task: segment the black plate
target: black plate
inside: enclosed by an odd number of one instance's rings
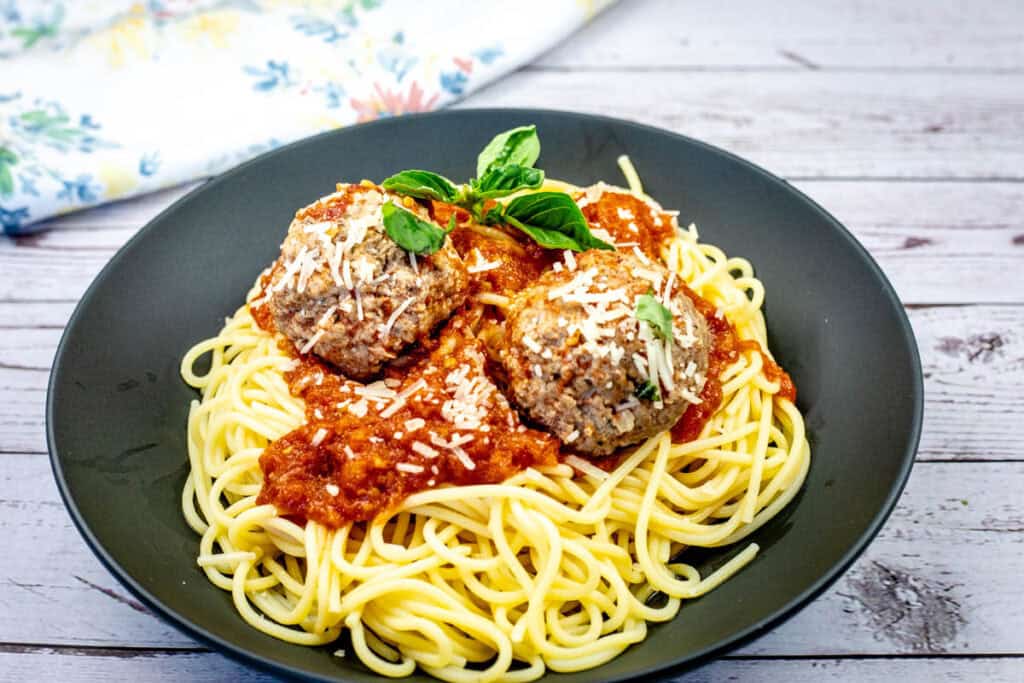
[[[767,291],[766,311],[771,347],[795,381],[811,437],[812,466],[802,493],[783,513],[753,536],[763,550],[752,565],[704,598],[686,603],[674,621],[651,629],[647,640],[598,670],[552,677],[567,681],[618,680],[690,663],[762,632],[793,613],[837,578],[863,550],[892,510],[908,476],[919,437],[923,392],[919,360],[911,328],[893,289],[869,255],[837,221],[783,181],[730,154],[685,137],[623,121],[569,113],[519,110],[463,110],[386,120],[324,134],[263,155],[201,187],[162,213],[128,242],[96,279],[72,316],[56,354],[47,404],[48,442],[57,483],[78,528],[99,558],[142,602],[187,633],[245,661],[280,672],[347,681],[381,680],[355,663],[330,656],[333,648],[310,649],[282,643],[247,626],[234,610],[229,594],[210,585],[195,563],[198,539],[182,519],[178,503],[187,471],[185,432],[187,405],[196,395],[178,377],[179,359],[190,345],[217,332],[265,265],[273,259],[295,209],[331,191],[338,180],[381,179],[402,168],[426,168],[463,179],[474,172],[476,153],[497,131],[536,122],[544,149],[540,164],[551,176],[584,185],[602,179],[620,183],[616,156],[629,153],[648,190],[667,207],[680,209],[682,223],[697,222],[702,238],[752,262]],[[735,549],[700,553],[699,565],[714,568]]]

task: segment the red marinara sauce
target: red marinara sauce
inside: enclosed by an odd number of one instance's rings
[[[430,213],[438,224],[447,225],[451,215],[456,215],[456,227],[451,234],[453,244],[469,270],[471,296],[484,292],[511,295],[529,286],[560,257],[560,252],[547,250],[519,234],[497,226],[481,226],[473,223],[468,212],[440,202],[433,202]]]
[[[629,193],[608,189],[593,201],[585,202],[586,193],[580,193],[575,196],[577,202],[585,201],[581,210],[591,227],[604,229],[612,236],[616,244],[633,244],[650,257],[660,260],[660,251],[663,244],[674,236],[674,214],[658,210],[657,207]]]
[[[441,334],[430,354],[405,370],[390,372],[391,377],[369,386],[347,380],[312,355],[299,358],[297,366],[285,375],[291,392],[305,401],[307,423],[270,444],[259,459],[265,479],[257,502],[274,504],[281,512],[337,527],[351,521],[363,521],[392,508],[413,493],[447,484],[464,485],[500,482],[528,467],[557,464],[558,442],[552,435],[522,426],[517,415],[484,372],[484,357],[479,340],[475,339],[463,314],[457,314]]]
[[[715,307],[684,284],[682,284],[683,291],[688,296],[705,319],[712,337],[706,381],[699,398],[702,402],[689,406],[671,431],[673,439],[678,442],[692,441],[698,437],[706,423],[719,408],[722,400],[722,389],[721,376],[724,370],[738,359],[741,353],[748,351],[756,351],[762,355],[764,374],[769,380],[780,384],[778,396],[795,403],[797,390],[790,377],[762,348],[756,340],[743,340],[739,338],[735,328],[724,316],[718,316]]]
[[[485,345],[472,333],[469,309],[458,312],[433,339],[427,339],[385,372],[385,380],[368,386],[346,379],[313,355],[299,356],[290,342],[280,343],[296,360],[296,367],[285,374],[291,393],[304,400],[307,423],[267,446],[259,461],[265,478],[257,502],[273,504],[284,514],[337,527],[352,521],[363,521],[396,506],[409,495],[446,484],[463,485],[500,482],[528,467],[554,465],[565,455],[553,435],[526,427],[492,380],[495,368],[487,362]],[[436,201],[428,207],[435,222],[445,226],[454,213],[457,225],[450,238],[470,271],[470,296],[489,292],[510,297],[530,285],[560,257],[560,252],[545,250],[509,228],[473,226],[467,212]],[[721,373],[746,350],[762,353],[766,377],[781,384],[779,396],[795,401],[796,391],[788,374],[767,356],[756,341],[739,339],[733,326],[699,295],[681,284],[707,322],[713,338],[706,381],[699,404],[690,406],[671,431],[676,442],[695,439],[722,402]],[[650,257],[659,258],[662,245],[674,235],[674,216],[630,194],[608,190],[582,208],[590,225],[605,229],[619,245],[632,243]],[[337,221],[360,186],[349,186],[346,191],[299,211],[297,217]],[[261,295],[249,308],[258,326],[271,333],[276,330],[265,292],[279,264],[275,263],[260,276]],[[587,458],[603,469],[612,470],[622,457]]]

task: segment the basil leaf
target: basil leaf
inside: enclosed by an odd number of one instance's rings
[[[530,125],[512,129],[499,134],[492,139],[484,148],[478,156],[476,176],[481,179],[492,168],[512,164],[528,167],[532,167],[540,153],[540,144],[535,125]]]
[[[451,203],[457,197],[458,191],[455,185],[445,177],[428,171],[411,169],[402,171],[388,178],[382,182],[382,187],[387,190],[412,197],[442,201]]]
[[[418,254],[431,254],[437,251],[443,246],[446,234],[444,230],[430,222],[422,220],[414,214],[393,204],[391,201],[383,203],[382,212],[386,234],[394,241],[405,250]]]
[[[651,325],[658,335],[667,340],[672,338],[672,314],[666,307],[651,294],[643,294],[638,297],[635,314],[636,318]]]
[[[661,400],[659,388],[649,381],[644,381],[634,392],[636,397],[642,400],[648,400],[657,401]]]
[[[525,189],[538,189],[544,182],[544,172],[539,169],[530,168],[514,164],[493,167],[480,178],[474,181],[472,185],[475,196],[485,199],[503,197]]]
[[[506,205],[504,213],[507,222],[529,235],[542,247],[556,249],[569,249],[575,251],[585,251],[589,249],[614,250],[615,247],[593,236],[584,216],[572,198],[567,194],[559,192],[539,192],[515,198]]]

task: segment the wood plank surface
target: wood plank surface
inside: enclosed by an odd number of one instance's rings
[[[932,683],[937,680],[1004,682],[1017,682],[1024,658],[979,658],[970,660],[943,658],[914,659],[910,660],[882,658],[861,660],[839,659],[760,660],[723,659],[665,679],[665,683],[718,683],[722,681],[786,681],[790,683],[811,683],[855,680],[864,683],[889,683],[895,679],[905,683]],[[244,680],[250,683],[268,683],[279,679],[268,674],[249,669],[222,656],[206,652],[116,651],[46,648],[0,651],[0,680],[9,681],[33,680],[43,671],[49,680],[71,680],[105,682],[112,680],[178,683],[184,680],[207,681],[227,681]]]
[[[810,70],[859,69],[969,71],[1018,71],[1024,64],[1024,5],[1016,0],[969,2],[965,0],[900,0],[896,2],[829,0],[764,4],[761,0],[735,0],[728,2],[661,0],[646,2],[625,0],[603,13],[585,30],[539,60],[533,68],[552,69],[707,70],[769,69]]]
[[[559,108],[624,118],[665,128],[720,146],[782,176],[806,178],[959,178],[1024,179],[1024,107],[1024,72],[992,73],[980,78],[974,73],[905,72],[744,71],[680,73],[669,78],[657,71],[618,72],[610,71],[520,71],[480,91],[460,106],[481,106]]]

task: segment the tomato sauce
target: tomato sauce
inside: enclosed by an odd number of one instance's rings
[[[771,381],[780,383],[779,397],[796,402],[796,389],[789,375],[768,356],[756,340],[743,340],[739,338],[734,326],[723,316],[719,317],[715,308],[710,303],[684,284],[682,289],[705,319],[712,337],[706,381],[699,398],[701,402],[689,406],[671,431],[673,439],[678,442],[692,441],[697,438],[710,418],[719,408],[723,397],[721,376],[725,369],[736,361],[743,352],[756,351],[762,355],[765,376]]]
[[[399,504],[410,494],[447,484],[464,485],[500,482],[528,467],[557,464],[558,441],[549,434],[522,426],[516,413],[484,373],[484,356],[462,313],[449,323],[428,355],[412,367],[384,380],[393,385],[389,398],[368,398],[365,385],[345,379],[314,356],[299,357],[297,366],[285,375],[291,392],[305,401],[307,423],[269,445],[259,460],[266,478],[257,502],[274,504],[282,513],[314,520],[331,527],[368,519]],[[409,393],[404,402],[395,398]]]
[[[485,292],[490,292],[507,296],[522,290],[531,284],[561,256],[560,252],[544,249],[531,240],[514,231],[496,226],[479,226],[472,223],[469,212],[435,201],[430,209],[436,223],[447,225],[451,215],[456,215],[456,227],[451,234],[453,244],[470,270],[470,296]],[[475,267],[482,265],[485,269],[474,272]],[[491,264],[500,264],[492,269]]]
[[[591,227],[604,229],[612,236],[616,244],[634,244],[651,258],[659,259],[661,246],[674,236],[674,227],[673,214],[659,210],[634,195],[621,192],[605,192],[596,200],[584,205],[581,210]],[[582,194],[576,197],[578,202]]]
[[[382,381],[369,386],[347,379],[314,355],[299,356],[292,344],[284,339],[280,346],[295,358],[295,367],[284,375],[291,393],[304,401],[306,423],[270,444],[259,459],[265,479],[257,502],[274,504],[284,515],[337,527],[352,521],[365,521],[400,504],[409,494],[442,486],[498,483],[527,467],[557,464],[564,454],[556,437],[525,426],[499,390],[501,371],[489,358],[482,338],[487,332],[501,334],[499,312],[481,322],[467,304],[435,336],[424,340],[386,370]],[[457,221],[450,238],[470,271],[470,298],[486,293],[510,296],[530,285],[561,256],[561,252],[545,250],[509,228],[474,226],[467,211],[434,201],[427,209],[438,224],[446,226],[453,214]],[[721,373],[743,353],[754,349],[763,355],[765,376],[780,384],[779,396],[795,401],[796,391],[788,374],[769,357],[756,341],[739,339],[733,326],[706,300],[680,284],[707,321],[713,340],[701,403],[688,408],[671,432],[676,442],[695,439],[722,402]],[[656,259],[664,242],[675,234],[673,217],[628,194],[608,192],[582,208],[591,226],[605,229],[617,243],[632,244]],[[340,219],[360,186],[350,186],[337,195],[298,211],[296,218],[328,221]],[[249,308],[257,324],[267,332],[276,332],[266,290],[280,266],[277,262],[260,277],[261,294]],[[609,472],[620,462],[621,456],[587,458]]]
[[[295,215],[296,220],[309,220],[326,222],[331,221],[337,221],[345,217],[348,206],[352,203],[352,198],[357,194],[377,189],[373,186],[355,185],[346,185],[338,184],[336,193],[298,210]]]

